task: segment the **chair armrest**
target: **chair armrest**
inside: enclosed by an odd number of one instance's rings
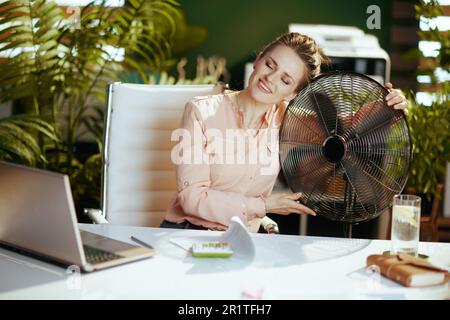
[[[281,233],[279,231],[278,224],[270,218],[266,216],[261,221],[261,225],[268,234],[277,234]]]
[[[102,212],[100,209],[89,208],[85,208],[84,210],[84,214],[88,216],[92,221],[95,224],[109,224],[109,222],[103,217]]]

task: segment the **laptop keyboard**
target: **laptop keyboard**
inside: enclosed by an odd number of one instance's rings
[[[87,245],[83,245],[84,250],[86,259],[88,263],[93,264],[97,264],[122,258],[123,258],[123,256],[96,248]]]

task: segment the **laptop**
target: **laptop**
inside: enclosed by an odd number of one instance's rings
[[[157,252],[152,248],[138,246],[123,242],[85,231],[79,230],[68,176],[61,174],[0,161],[0,245],[23,253],[27,253],[57,264],[79,266],[82,271],[89,272],[106,268],[150,257]]]

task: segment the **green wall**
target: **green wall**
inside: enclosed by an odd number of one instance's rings
[[[329,24],[355,26],[378,37],[380,44],[385,50],[389,51],[390,28],[392,0],[278,0],[230,0],[226,1],[212,0],[178,0],[186,16],[188,24],[204,26],[208,32],[208,38],[202,44],[186,53],[190,66],[195,65],[196,58],[199,54],[207,57],[215,55],[225,57],[227,61],[227,67],[232,73],[231,86],[238,89],[242,83],[244,63],[254,58],[256,53],[267,43],[280,34],[287,31],[288,23]],[[381,10],[381,30],[369,30],[366,26],[366,21],[369,16],[366,12],[368,5],[378,5]]]

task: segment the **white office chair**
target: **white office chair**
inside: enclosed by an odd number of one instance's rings
[[[173,130],[179,127],[186,102],[195,96],[216,94],[224,91],[224,85],[150,85],[113,83],[108,86],[107,97],[107,106],[104,137],[102,195],[101,193],[102,210],[85,210],[95,223],[108,223],[124,225],[158,227],[164,218],[169,202],[176,192],[175,166],[171,160],[171,149],[177,143],[171,140],[171,134]],[[266,217],[262,222],[267,231],[270,227],[277,229],[276,222]],[[259,223],[251,226],[251,231],[257,231]]]

